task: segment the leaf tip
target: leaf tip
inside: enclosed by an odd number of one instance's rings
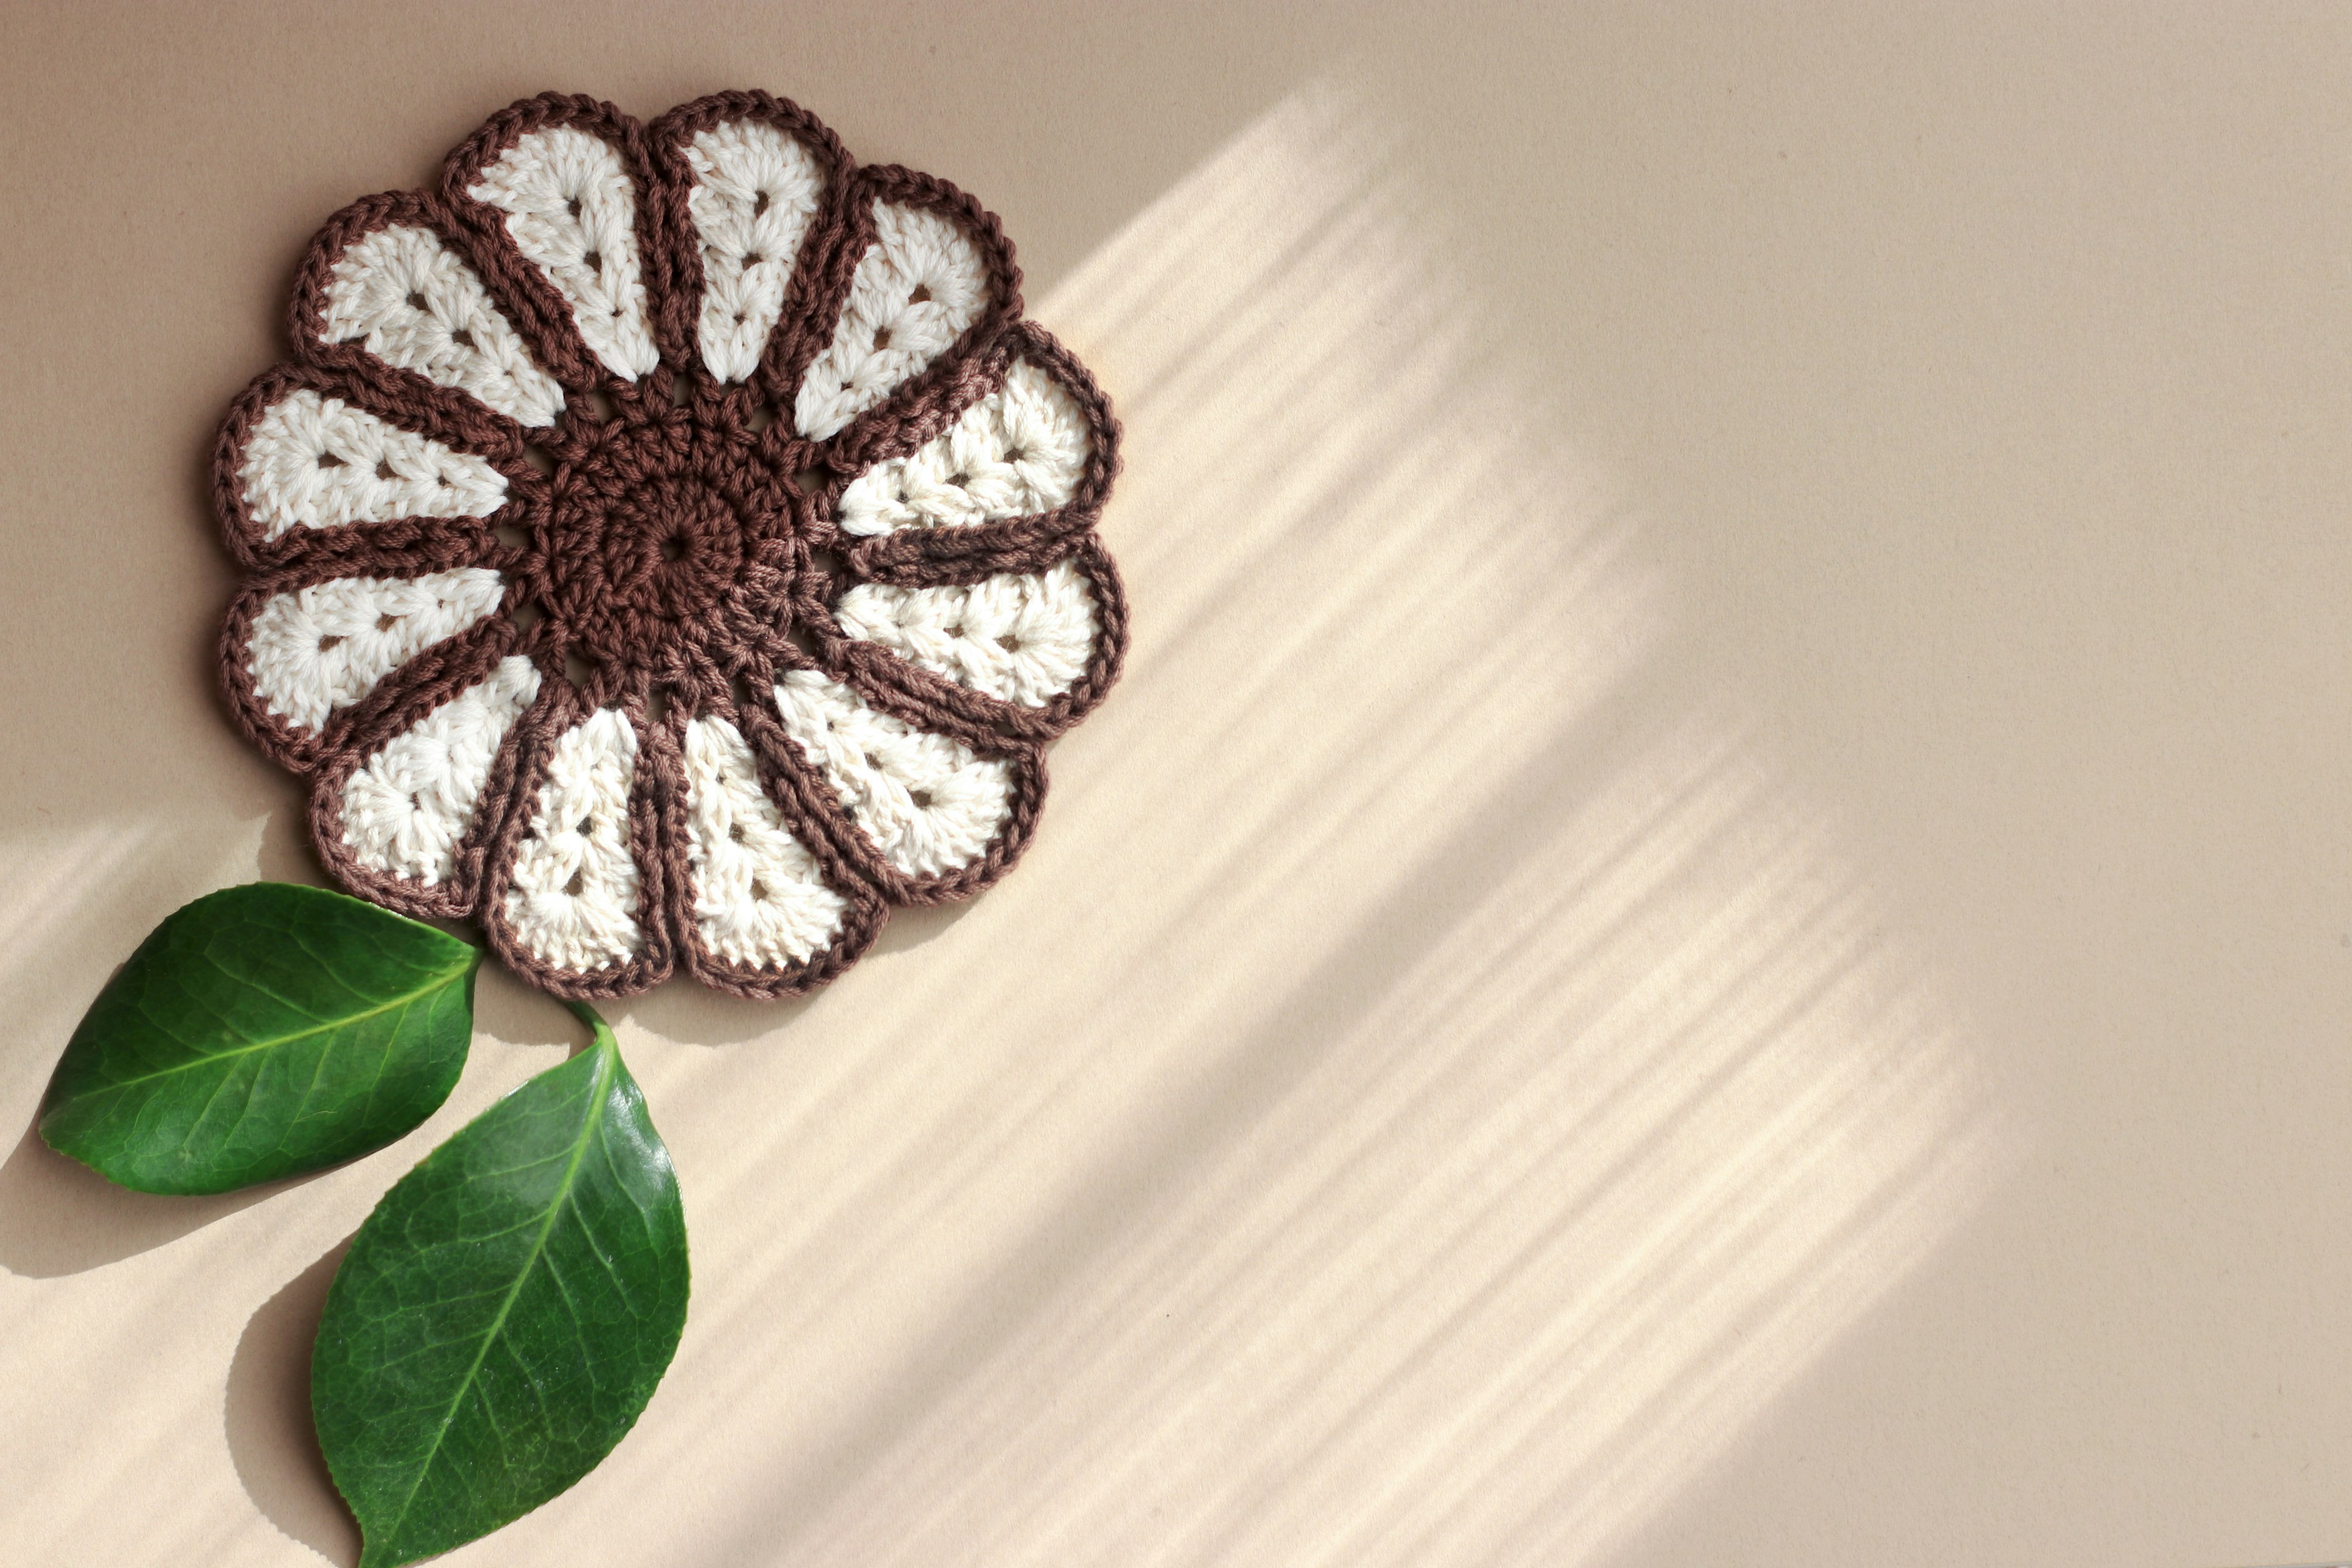
[[[46,1093],[35,1125],[41,1142],[53,1152],[84,1164],[90,1163],[80,1153],[62,1122],[63,1098],[53,1088]]]

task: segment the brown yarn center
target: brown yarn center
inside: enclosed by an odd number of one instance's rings
[[[566,423],[553,449],[558,463],[534,574],[562,637],[601,661],[643,665],[682,645],[708,642],[725,616],[780,608],[789,596],[795,557],[791,492],[785,480],[757,456],[753,439],[742,429],[698,423],[684,410],[634,398],[611,418]]]

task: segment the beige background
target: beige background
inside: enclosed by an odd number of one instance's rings
[[[451,1105],[396,1148],[284,1190],[202,1202],[120,1193],[18,1136],[79,1010],[151,923],[194,894],[255,876],[314,879],[293,784],[237,741],[210,692],[210,641],[232,584],[202,488],[211,431],[233,393],[282,353],[282,295],[308,233],[351,196],[421,181],[486,112],[545,86],[603,93],[641,116],[714,88],[761,85],[806,102],[865,159],[913,162],[978,192],[1021,244],[1033,310],[1096,366],[1128,421],[1129,468],[1104,522],[1137,606],[1130,675],[1055,755],[1055,793],[1031,858],[964,912],[910,919],[819,999],[761,1009],[671,984],[615,1015],[686,1185],[697,1288],[681,1353],[637,1431],[577,1490],[453,1563],[515,1564],[2241,1564],[2352,1553],[2352,13],[2340,6],[1283,8],[925,5],[56,7],[16,3],[4,20],[0,576],[0,1555],[12,1564],[350,1563],[356,1545],[307,1436],[304,1346],[342,1242],[391,1180],[573,1038],[560,1009],[487,975],[475,1061]]]

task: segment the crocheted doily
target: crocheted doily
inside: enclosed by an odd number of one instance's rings
[[[509,108],[451,153],[440,188],[364,198],[331,218],[302,259],[291,308],[295,361],[263,374],[235,403],[216,448],[215,502],[230,549],[252,574],[227,615],[219,668],[239,725],[268,755],[311,778],[310,826],[327,870],[353,893],[414,915],[477,918],[505,963],[552,993],[597,997],[641,992],[677,968],[740,996],[787,996],[831,978],[871,944],[889,907],[964,898],[1006,871],[1030,839],[1045,785],[1041,746],[1097,702],[1119,668],[1126,616],[1117,574],[1092,530],[1116,469],[1117,423],[1089,374],[1021,310],[1014,254],[993,216],[946,182],[897,166],[859,166],[811,114],[749,91],[702,98],[643,126],[601,101],[551,94]]]

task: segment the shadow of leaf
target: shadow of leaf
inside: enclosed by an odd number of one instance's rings
[[[228,1372],[224,1400],[224,1426],[230,1455],[240,1481],[255,1506],[282,1532],[342,1568],[357,1563],[362,1543],[359,1528],[341,1502],[315,1437],[310,1402],[310,1349],[335,1272],[352,1241],[347,1236],[255,1311],[237,1343]]]
[[[82,1273],[165,1245],[271,1195],[294,1183],[283,1182],[212,1196],[172,1196],[140,1192],[116,1184],[88,1167],[50,1149],[38,1133],[37,1112],[0,1169],[0,1267],[20,1277],[52,1278]]]

